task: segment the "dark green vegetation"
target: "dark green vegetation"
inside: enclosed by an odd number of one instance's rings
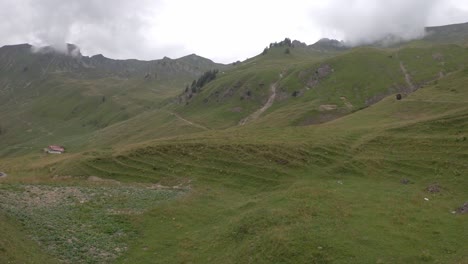
[[[2,68],[2,81],[19,90],[6,89],[1,114],[1,168],[9,177],[1,179],[0,194],[2,212],[0,223],[6,235],[0,239],[0,261],[25,262],[24,247],[40,263],[49,263],[51,258],[76,262],[156,263],[468,263],[468,215],[456,212],[468,199],[468,67],[468,51],[462,38],[444,43],[427,38],[392,48],[361,47],[347,50],[330,40],[309,47],[295,41],[285,46],[273,46],[264,54],[231,66],[207,65],[199,74],[218,68],[220,72],[189,98],[184,90],[196,77],[188,74],[170,81],[147,80],[144,74],[124,78],[118,75],[103,76],[77,71],[49,73],[29,89],[17,84],[25,80]],[[51,144],[64,144],[69,153],[59,156],[41,155],[40,148]],[[430,36],[442,38],[447,30]],[[402,100],[397,100],[395,94],[402,94]]]

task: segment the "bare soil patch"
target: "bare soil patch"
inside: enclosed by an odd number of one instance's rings
[[[332,111],[337,109],[339,107],[336,105],[320,105],[319,107],[319,111],[323,112],[326,111]]]
[[[354,107],[349,101],[346,97],[343,96],[341,97],[340,98],[348,109],[353,109]]]

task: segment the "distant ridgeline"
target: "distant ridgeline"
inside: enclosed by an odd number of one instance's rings
[[[201,75],[207,70],[215,68],[222,68],[226,65],[215,63],[208,59],[198,56],[194,54],[176,59],[171,59],[167,57],[157,60],[145,61],[133,59],[122,60],[118,60],[107,58],[101,54],[90,56],[83,56],[78,47],[72,44],[67,44],[66,49],[62,50],[58,50],[52,47],[35,47],[28,44],[5,46],[0,48],[0,71],[8,77],[21,73],[30,75],[35,72],[36,76],[42,76],[49,73],[62,73],[66,72],[93,77],[113,76],[123,78],[140,78],[158,80],[171,80],[175,78],[193,78]]]

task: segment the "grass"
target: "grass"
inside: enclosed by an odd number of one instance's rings
[[[131,173],[147,171],[147,180],[162,181],[184,175],[194,180],[195,192],[178,202],[177,206],[160,206],[141,218],[137,224],[146,234],[131,245],[128,253],[119,262],[193,263],[351,263],[462,263],[466,261],[465,236],[460,230],[466,229],[465,216],[451,213],[466,201],[466,146],[467,142],[461,140],[467,125],[465,116],[468,111],[463,94],[468,91],[462,87],[467,73],[461,72],[440,81],[437,85],[424,88],[399,102],[391,96],[369,108],[324,125],[304,128],[267,128],[237,129],[182,138],[160,143],[154,142],[147,147],[138,146],[94,163],[90,173],[108,172],[115,167],[126,175],[107,175],[113,177],[138,180]],[[426,188],[435,182],[443,187],[440,193],[427,193]],[[405,186],[399,182],[407,178],[413,183]],[[153,166],[157,167],[156,172],[151,172]],[[458,94],[452,95],[454,87]]]
[[[0,240],[0,263],[26,263],[30,264],[37,263],[59,263],[53,257],[44,253],[40,246],[29,238],[25,233],[27,233],[17,222],[15,218],[8,217],[3,212],[0,216],[0,225],[2,232],[2,237]]]
[[[67,186],[62,183],[58,185],[33,185],[17,184],[1,186],[0,194],[1,208],[10,217],[16,218],[30,235],[33,241],[37,242],[47,253],[54,256],[62,262],[83,263],[109,263],[127,250],[127,243],[136,237],[137,235],[131,227],[131,216],[140,214],[159,203],[175,198],[180,192],[171,190],[153,189],[141,186]]]
[[[187,105],[166,105],[161,109],[149,109],[102,128],[86,130],[83,135],[63,134],[63,140],[70,140],[70,152],[60,156],[43,155],[29,150],[4,154],[1,167],[10,175],[0,184],[0,196],[3,218],[0,224],[6,227],[9,240],[0,238],[4,254],[0,254],[0,260],[22,262],[23,241],[30,236],[41,243],[32,245],[31,255],[46,259],[52,254],[56,259],[74,262],[167,263],[462,263],[468,262],[466,215],[452,213],[467,201],[468,93],[468,73],[463,62],[467,50],[457,46],[429,46],[396,50],[357,49],[332,57],[319,57],[294,48],[288,58],[280,49],[239,64],[211,83]],[[307,85],[308,76],[327,63],[335,71],[319,80],[318,85],[296,98],[278,98],[270,109],[255,122],[241,127],[234,125],[243,117],[264,103],[269,83],[280,81],[280,91],[288,94]],[[316,109],[323,104],[336,104],[339,108],[330,122],[310,126],[295,126],[324,114]],[[414,82],[424,87],[398,101],[393,95],[406,89],[400,61],[406,66]],[[192,186],[182,194],[173,190],[147,189],[152,183],[167,186]],[[35,206],[34,202],[48,196],[59,197],[61,202]],[[83,183],[83,178],[96,176],[116,182]],[[69,243],[69,230],[76,232],[78,241]],[[250,100],[239,100],[249,90],[254,91]],[[440,192],[428,192],[430,185],[440,185]],[[234,87],[231,96],[219,96]],[[22,228],[12,224],[13,219],[20,220]],[[243,111],[231,112],[232,107],[241,107]],[[341,97],[354,106],[350,110]],[[189,123],[202,124],[207,130]],[[375,99],[376,104],[368,104],[369,99]],[[37,145],[47,142],[41,137]],[[445,76],[437,77],[442,69]]]
[[[274,82],[279,82],[277,94],[274,105],[263,115],[267,117],[261,121],[263,126],[280,126],[303,125],[322,123],[335,119],[367,107],[390,95],[398,93],[409,93],[410,88],[400,67],[400,62],[406,67],[415,86],[419,87],[436,81],[442,76],[448,75],[463,69],[468,54],[466,48],[455,45],[441,45],[421,47],[406,47],[399,49],[381,49],[365,47],[355,49],[329,57],[303,53],[302,49],[293,49],[290,55],[282,53],[279,47],[266,55],[261,55],[227,71],[209,84],[184,105],[176,106],[174,110],[194,121],[210,128],[223,129],[234,126],[241,120],[264,105],[270,95],[270,87]],[[319,69],[328,66],[332,69],[330,73],[320,77],[315,85],[310,84]],[[333,105],[337,110],[325,111],[319,109],[323,105]],[[292,96],[295,92],[299,96]]]

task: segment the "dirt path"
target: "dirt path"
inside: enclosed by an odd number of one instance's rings
[[[239,125],[242,126],[256,119],[269,108],[271,107],[276,97],[276,91],[279,81],[271,85],[271,94],[268,100],[263,107],[258,110],[247,117],[243,119],[239,122]]]
[[[200,128],[204,130],[210,130],[210,129],[202,125],[194,123],[182,117],[178,114],[173,112],[169,112],[169,113],[177,118],[182,121],[190,125]]]
[[[411,79],[411,76],[409,74],[402,61],[400,61],[400,68],[401,70],[405,76],[405,80],[411,91],[412,92],[416,91],[417,90]]]

